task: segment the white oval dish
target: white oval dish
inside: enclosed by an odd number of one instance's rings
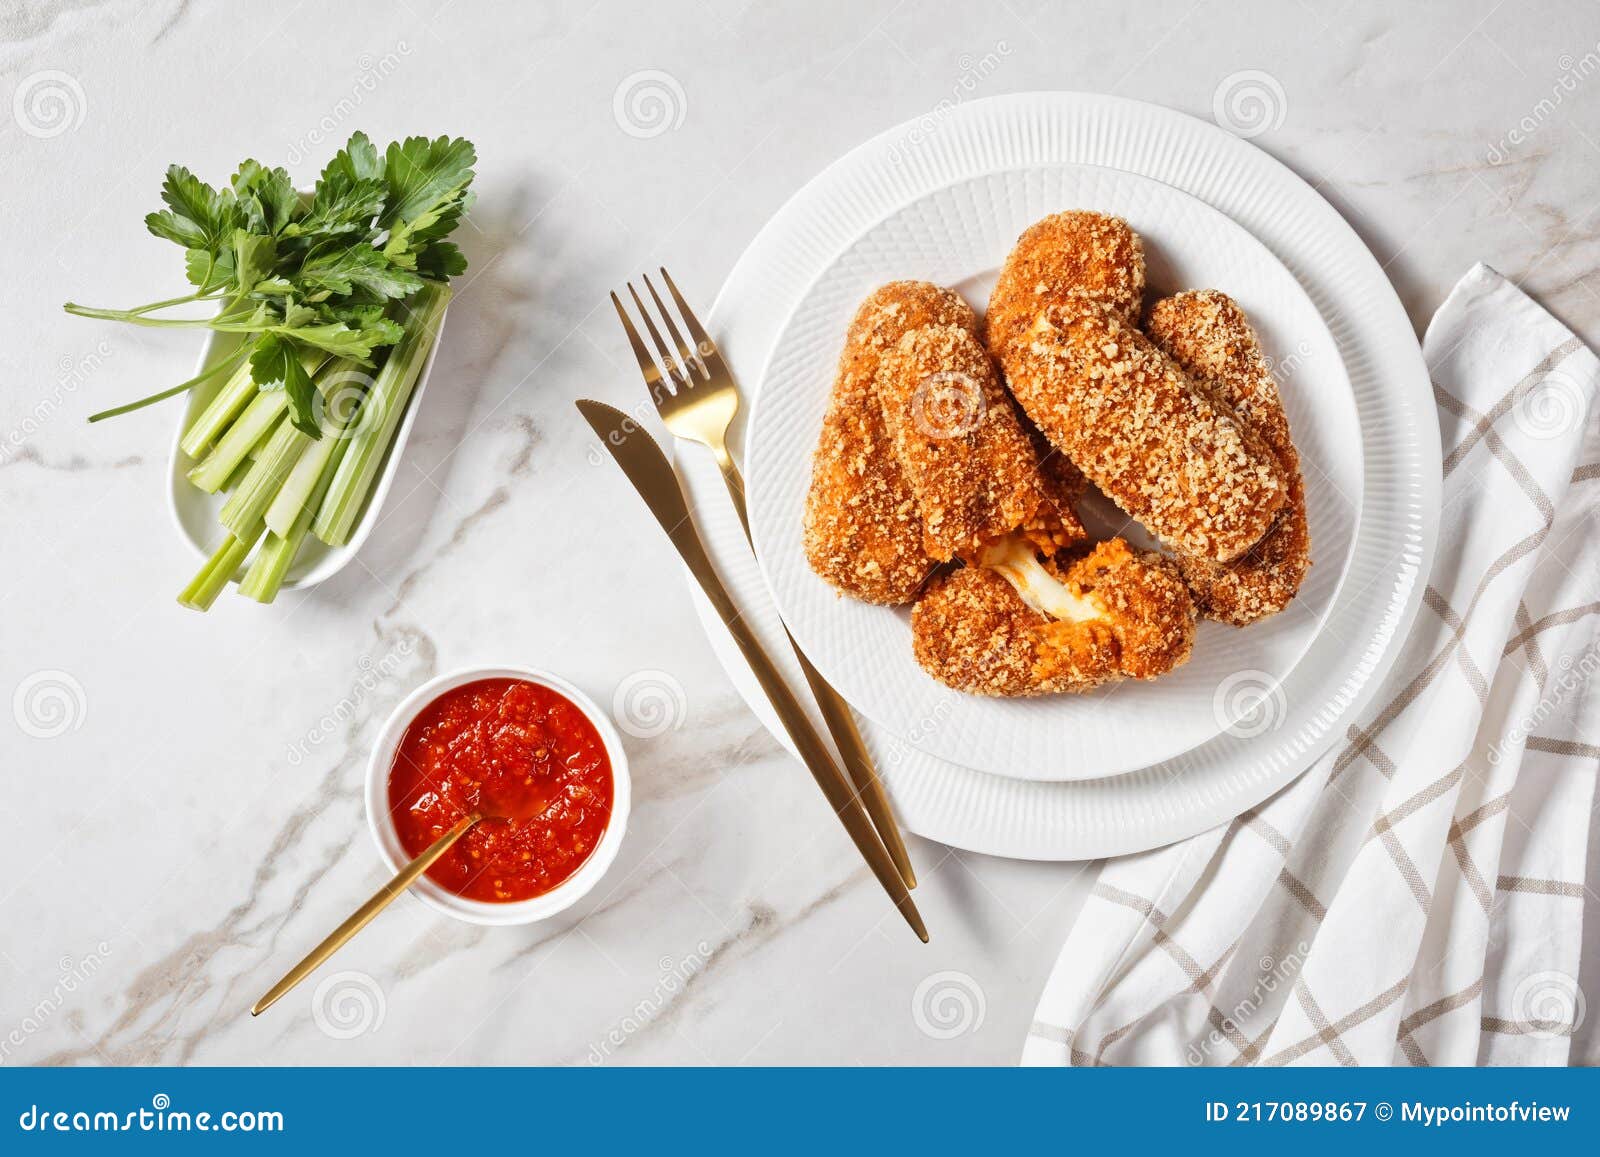
[[[1350,559],[1363,489],[1360,420],[1338,346],[1304,290],[1276,257],[1244,229],[1197,198],[1156,180],[1100,166],[1053,165],[989,172],[950,184],[896,208],[839,253],[803,295],[784,326],[753,396],[746,433],[745,480],[757,556],[784,620],[813,663],[857,711],[930,756],[992,774],[1035,780],[1086,780],[1124,773],[1182,755],[1229,728],[1271,695],[1308,649],[1330,610]],[[811,477],[811,461],[846,328],[861,299],[879,284],[914,277],[953,287],[980,311],[1017,235],[1047,213],[1070,208],[1093,209],[1125,218],[1143,238],[1149,267],[1149,300],[1186,288],[1218,288],[1232,295],[1249,314],[1271,364],[1282,368],[1280,387],[1308,482],[1307,507],[1315,566],[1286,612],[1245,629],[1202,621],[1189,663],[1154,682],[1129,681],[1085,695],[1000,699],[954,693],[924,673],[912,654],[909,609],[887,609],[841,597],[812,571],[804,552],[802,511]],[[1108,504],[1083,514],[1101,538],[1119,532],[1143,547],[1154,546]]]
[[[567,909],[588,893],[608,870],[622,843],[630,811],[631,779],[621,738],[607,715],[581,690],[553,673],[534,668],[515,666],[466,667],[431,679],[409,694],[388,717],[375,742],[366,767],[365,796],[369,828],[383,860],[396,873],[413,858],[403,849],[388,808],[388,778],[398,744],[415,716],[428,704],[445,692],[478,680],[502,678],[525,680],[554,690],[572,702],[598,729],[611,764],[613,791],[611,817],[599,843],[575,872],[553,890],[527,900],[502,903],[481,901],[457,895],[423,875],[410,889],[431,907],[454,918],[481,925],[511,925],[537,922]]]
[[[438,333],[407,403],[406,410],[361,514],[346,544],[332,548],[308,533],[281,587],[286,590],[312,587],[339,572],[356,555],[372,531],[395,476],[443,338],[448,306],[440,318]],[[189,391],[183,417],[174,434],[169,471],[169,508],[176,527],[200,558],[209,557],[226,534],[217,519],[227,495],[206,493],[190,483],[186,475],[196,462],[181,449],[182,434],[227,381],[224,374]],[[210,332],[194,372],[200,374],[233,355],[240,340],[232,335]]]

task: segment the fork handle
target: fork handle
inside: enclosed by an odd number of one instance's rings
[[[851,782],[901,877],[910,889],[918,885],[908,851],[885,792],[847,703],[814,666],[785,625],[785,631]],[[742,475],[724,443],[712,447],[729,495],[753,550]]]
[[[908,889],[917,887],[917,879],[901,832],[891,810],[888,799],[847,703],[812,664],[790,634],[789,639],[828,729],[841,755],[845,769]]]
[[[713,448],[728,494],[734,505],[748,541],[750,538],[750,528],[747,511],[744,482],[741,473],[724,444]]]

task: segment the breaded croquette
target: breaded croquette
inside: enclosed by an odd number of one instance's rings
[[[1046,499],[1056,509],[1067,532],[1075,542],[1087,539],[1088,535],[1076,512],[1076,506],[1087,489],[1087,480],[1067,456],[1056,449],[1020,408],[1007,390],[1007,397],[1033,449]]]
[[[1045,309],[1026,331],[1008,344],[1001,354],[1009,387],[1031,419],[1105,495],[1173,550],[1219,562],[1234,560],[1261,539],[1286,500],[1287,484],[1276,458],[1263,441],[1211,392],[1196,385],[1122,314],[1090,298],[1070,293]]]
[[[970,330],[955,324],[911,330],[881,359],[876,380],[878,399],[891,443],[922,518],[924,552],[940,562],[973,557],[985,544],[1020,530],[1049,554],[1085,536],[1081,525],[1067,505],[1065,521],[1048,491],[1033,449],[988,354]]]
[[[1244,311],[1230,297],[1214,289],[1183,292],[1154,304],[1145,327],[1150,339],[1195,380],[1209,387],[1246,422],[1272,451],[1287,482],[1287,501],[1266,535],[1243,555],[1227,565],[1181,554],[1176,560],[1204,615],[1241,626],[1282,611],[1297,592],[1310,564],[1310,541],[1303,480],[1277,385]]]
[[[1145,284],[1145,261],[1140,237],[1122,219],[1095,212],[1073,210],[1048,216],[1025,230],[1006,259],[990,299],[985,320],[985,339],[989,349],[999,358],[1010,340],[1026,331],[1042,311],[1073,291],[1102,302],[1136,324],[1140,313]]]
[[[1201,614],[1240,626],[1280,611],[1295,597],[1309,565],[1309,535],[1300,462],[1271,370],[1241,308],[1220,291],[1186,291],[1157,303],[1139,329],[1146,276],[1142,241],[1125,221],[1096,212],[1069,210],[1027,228],[1004,264],[982,325],[957,293],[921,281],[893,282],[866,298],[849,329],[816,453],[805,512],[805,552],[815,572],[842,593],[876,604],[910,605],[914,658],[933,678],[962,693],[1006,697],[1085,692],[1123,679],[1155,679],[1189,660]],[[1175,557],[1135,550],[1121,537],[1092,546],[1074,507],[1090,483],[1154,535]]]
[[[813,571],[839,591],[869,603],[897,605],[911,601],[936,564],[923,549],[923,528],[913,492],[902,474],[884,428],[873,384],[880,359],[909,331],[931,325],[953,325],[977,333],[977,316],[957,293],[925,282],[899,281],[882,286],[863,301],[848,331],[813,464],[813,474],[804,515],[804,548]]]
[[[982,567],[965,567],[935,580],[912,609],[913,650],[918,664],[935,679],[957,691],[994,697],[1029,696],[1090,689],[1091,683],[1075,686],[1054,682],[1040,672],[1043,632],[1052,620],[1029,607],[1000,574]]]
[[[1196,617],[1190,596],[1172,565],[1158,555],[1133,552],[1121,538],[1097,545],[1086,557],[1052,574],[1015,540],[981,566],[969,566],[935,581],[912,610],[913,648],[918,663],[934,678],[958,691],[989,696],[1030,696],[1063,692],[1083,692],[1123,678],[1152,679],[1186,662],[1192,650]]]

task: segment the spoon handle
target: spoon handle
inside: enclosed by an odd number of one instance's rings
[[[479,814],[470,814],[463,817],[450,829],[402,869],[300,961],[251,1008],[251,1016],[259,1015],[316,969],[409,887],[464,834],[482,818]]]

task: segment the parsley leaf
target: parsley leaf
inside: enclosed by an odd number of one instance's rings
[[[220,192],[196,177],[185,167],[172,164],[167,172],[160,196],[169,209],[148,214],[145,220],[147,229],[156,236],[173,241],[187,248],[216,250],[235,224],[235,209],[231,195]]]
[[[253,160],[246,159],[232,178],[231,186],[243,223],[252,232],[260,234],[276,234],[284,229],[300,210],[299,198],[286,171],[281,168],[268,169]]]
[[[417,255],[416,272],[425,277],[442,282],[466,272],[468,262],[455,243],[440,241],[431,243]]]
[[[307,259],[301,267],[295,279],[309,300],[316,300],[318,291],[324,298],[329,294],[348,295],[359,293],[381,300],[405,297],[419,289],[423,284],[420,277],[391,263],[384,253],[366,244],[326,251]]]
[[[290,420],[297,428],[315,438],[321,435],[315,412],[316,389],[302,361],[300,352],[292,342],[276,334],[267,333],[258,340],[250,358],[251,374],[258,387],[264,390],[284,389],[288,396]]]
[[[384,163],[371,141],[364,133],[357,131],[351,136],[344,149],[335,154],[323,171],[319,180],[319,184],[341,176],[353,181],[382,180],[384,175]]]
[[[380,225],[389,229],[398,223],[409,222],[453,195],[472,180],[476,156],[474,146],[463,138],[440,137],[432,141],[420,136],[389,144],[385,154],[383,175],[388,185],[389,195]]]
[[[238,294],[247,294],[262,281],[272,275],[276,260],[277,245],[274,236],[252,233],[243,228],[234,230],[232,242],[233,265],[232,276],[236,284]]]
[[[311,236],[349,234],[360,234],[363,239],[371,234],[373,218],[381,211],[386,191],[385,183],[379,178],[354,179],[343,173],[326,173],[318,183],[311,203],[304,217],[288,226],[285,232],[291,236]]]
[[[217,250],[196,247],[188,249],[185,255],[187,279],[203,293],[231,283],[234,276],[234,254],[231,247]]]

